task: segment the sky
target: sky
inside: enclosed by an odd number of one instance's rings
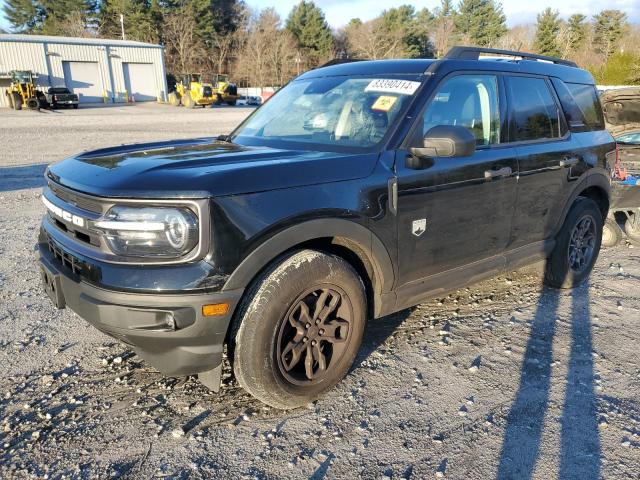
[[[574,13],[582,13],[589,16],[597,13],[604,8],[621,10],[627,13],[630,21],[634,23],[640,23],[640,0],[575,0],[503,0],[502,2],[508,25],[512,26],[525,23],[535,23],[536,14],[547,7],[559,10],[561,16],[565,18]],[[356,17],[366,21],[379,15],[383,10],[403,4],[411,4],[417,9],[425,7],[432,9],[439,5],[440,0],[421,0],[415,1],[393,0],[315,0],[316,4],[322,8],[330,25],[335,28],[346,25],[350,19]],[[300,0],[245,0],[247,4],[256,9],[274,7],[282,17],[286,18],[291,9]],[[5,19],[0,15],[0,28],[7,30],[8,26]],[[5,0],[0,0],[1,7]]]

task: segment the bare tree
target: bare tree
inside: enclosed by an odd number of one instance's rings
[[[174,12],[169,14],[164,17],[164,25],[163,34],[164,36],[169,70],[175,73],[187,73],[192,69],[200,64],[202,49],[200,48],[195,36],[196,23],[195,19],[191,11],[184,7]]]
[[[240,49],[238,59],[235,63],[234,74],[236,78],[246,78],[252,86],[279,86],[287,82],[295,73],[295,60],[297,55],[296,44],[291,34],[281,28],[281,20],[274,9],[265,9],[258,15],[253,15],[241,41],[242,45]]]
[[[362,23],[353,23],[347,26],[345,30],[349,49],[359,57],[375,60],[375,59],[394,58],[403,56],[403,43],[405,32],[400,28],[392,30],[386,29],[381,18],[376,19]]]
[[[533,51],[533,43],[535,35],[535,27],[532,25],[517,25],[511,29],[495,43],[494,47],[501,49],[519,51]]]

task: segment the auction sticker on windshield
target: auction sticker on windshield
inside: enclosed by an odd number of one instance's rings
[[[365,92],[378,92],[393,93],[405,95],[413,95],[420,85],[420,82],[403,80],[381,79],[375,79],[370,82],[365,89]]]

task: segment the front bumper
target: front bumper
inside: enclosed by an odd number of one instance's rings
[[[161,293],[155,294],[121,292],[99,288],[84,281],[74,271],[74,265],[65,260],[64,253],[52,250],[48,244],[39,243],[37,249],[45,290],[59,308],[67,307],[97,328],[131,346],[139,356],[166,376],[178,376],[206,372],[219,367],[222,361],[223,346],[230,321],[243,290],[239,290],[211,293]],[[202,305],[228,302],[229,308],[225,315],[206,317],[202,315]]]

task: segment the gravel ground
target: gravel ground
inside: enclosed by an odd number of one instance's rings
[[[226,133],[250,111],[246,109],[213,109],[189,111],[152,104],[50,113],[0,111],[0,323],[0,478],[245,478],[483,478],[640,479],[640,366],[638,361],[640,333],[640,252],[627,244],[602,252],[589,284],[570,292],[541,288],[538,274],[531,270],[493,279],[369,324],[363,345],[352,372],[334,391],[306,408],[286,413],[262,406],[239,389],[227,369],[222,392],[213,395],[191,378],[163,378],[119,343],[98,332],[68,310],[55,311],[39,286],[39,273],[32,253],[39,220],[44,211],[39,199],[43,165],[80,150],[121,143]]]

